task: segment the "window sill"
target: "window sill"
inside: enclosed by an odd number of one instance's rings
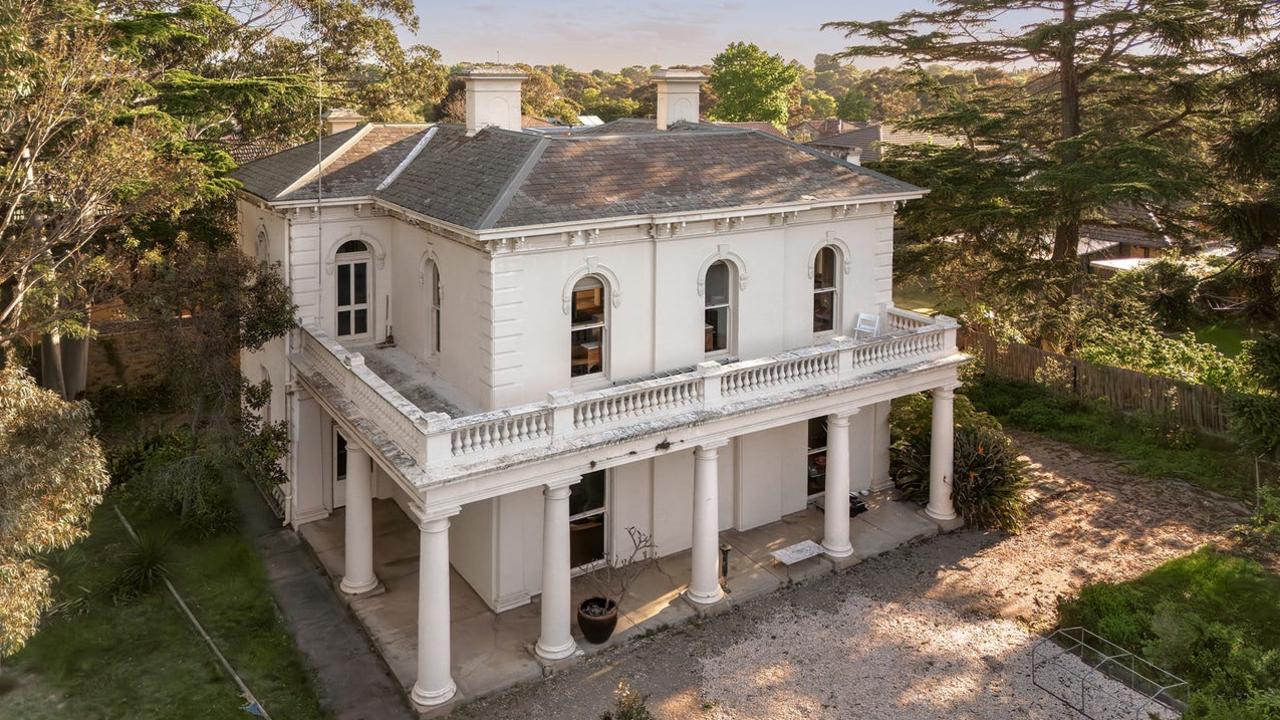
[[[570,379],[569,389],[575,392],[587,392],[607,388],[611,386],[610,380],[602,373],[595,373]]]

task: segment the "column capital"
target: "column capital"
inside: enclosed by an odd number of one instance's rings
[[[828,414],[828,422],[842,422],[847,425],[851,417],[857,414],[861,408],[856,407],[849,409],[842,409],[836,410]]]
[[[717,454],[719,449],[729,444],[729,439],[712,439],[698,442],[695,448],[695,455],[702,455]]]
[[[572,486],[579,483],[582,479],[582,475],[573,475],[575,476],[548,481],[544,483],[544,494],[549,494],[549,491],[558,490],[562,489],[567,490]]]
[[[450,525],[451,518],[461,512],[461,506],[443,506],[417,509],[420,531],[432,533],[446,531]]]
[[[934,397],[946,399],[950,399],[954,398],[955,392],[960,385],[958,384],[953,384],[945,385],[933,388],[932,393]]]

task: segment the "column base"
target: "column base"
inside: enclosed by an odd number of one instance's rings
[[[451,679],[445,687],[434,690],[426,690],[415,684],[411,691],[411,698],[414,703],[420,706],[427,707],[439,706],[452,700],[456,693],[456,685]]]
[[[953,510],[946,512],[940,512],[931,506],[927,506],[924,511],[927,516],[935,520],[944,521],[953,520],[957,518],[957,513]]]
[[[340,583],[339,587],[342,592],[348,595],[357,596],[365,596],[379,594],[385,589],[375,576],[372,580],[362,583],[352,583],[345,576]]]
[[[687,599],[697,604],[704,605],[709,605],[721,601],[725,596],[724,589],[717,585],[714,592],[710,593],[702,593],[696,592],[691,589],[686,589],[684,594]]]
[[[842,546],[833,546],[823,541],[822,546],[826,555],[833,558],[845,558],[853,555],[853,548],[851,544],[846,544]]]
[[[544,644],[541,639],[535,644],[535,654],[543,660],[554,661],[565,659],[575,654],[578,650],[578,646],[571,637],[565,644],[559,646],[549,647]]]

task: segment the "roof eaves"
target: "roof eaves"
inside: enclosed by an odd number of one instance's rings
[[[352,147],[373,128],[373,124],[365,124],[356,132],[336,149],[320,159],[317,164],[276,195],[274,199],[283,198],[308,184],[322,173],[325,168],[333,163]],[[319,148],[323,153],[323,138],[321,138]]]
[[[549,144],[553,141],[551,137],[541,136],[535,143],[521,165],[504,186],[502,190],[479,222],[477,228],[481,230],[492,228],[501,217],[510,204],[516,192],[528,177],[542,156]]]

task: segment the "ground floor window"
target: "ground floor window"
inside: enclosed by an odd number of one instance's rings
[[[811,499],[822,494],[825,490],[827,455],[827,421],[825,416],[808,420],[807,488],[807,495]]]
[[[340,432],[335,429],[334,434],[335,460],[335,481],[345,481],[347,473],[347,442]]]
[[[570,548],[571,566],[575,568],[590,567],[605,560],[607,543],[606,504],[606,471],[600,470],[584,474],[580,482],[572,486],[569,500],[570,510]]]

